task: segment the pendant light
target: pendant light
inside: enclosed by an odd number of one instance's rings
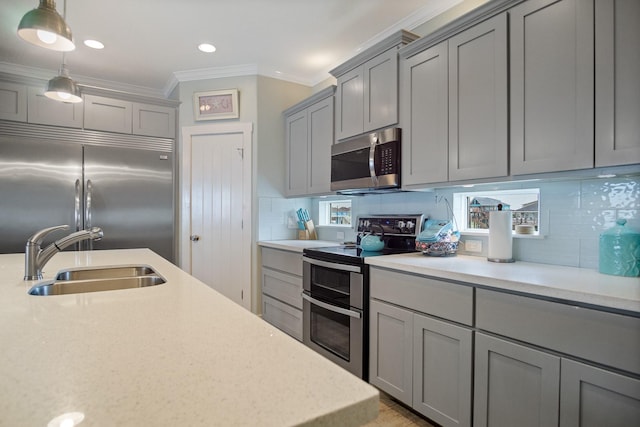
[[[18,35],[23,39],[28,42],[38,46],[57,51],[71,51],[75,49],[71,31],[63,17],[59,15],[56,9],[55,1],[51,0],[40,0],[38,8],[31,10],[24,15],[18,26]],[[66,0],[65,1],[65,10],[66,8]]]
[[[63,59],[61,69],[60,67],[59,75],[49,80],[45,94],[45,96],[51,99],[63,102],[76,103],[82,102],[80,91],[77,84],[69,77],[69,73],[65,63],[65,55],[63,51]]]

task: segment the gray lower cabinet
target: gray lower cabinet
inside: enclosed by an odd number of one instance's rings
[[[411,406],[413,402],[413,326],[414,316],[411,311],[379,301],[370,300],[370,367],[369,382],[407,405]]]
[[[510,41],[511,171],[513,175],[561,171],[594,167],[594,2],[587,0],[530,0],[510,9]],[[637,42],[632,42],[634,50],[637,54]]]
[[[640,163],[640,84],[640,56],[639,52],[640,36],[640,2],[636,0],[596,0],[595,5],[595,61],[596,65],[595,84],[595,118],[595,166],[607,166]]]
[[[640,379],[627,377],[619,374],[571,360],[561,359],[561,380],[560,427],[627,427],[640,425]]]
[[[261,276],[262,298],[262,315],[263,319],[300,341],[302,341],[302,253],[277,249],[262,247],[262,272]]]
[[[474,427],[549,427],[558,425],[559,415],[558,405],[560,386],[560,358],[541,351],[476,332],[475,346],[474,405]]]
[[[473,289],[467,286],[454,284],[425,277],[372,268],[370,278],[370,383],[443,426],[471,426],[473,333],[471,328],[442,319],[445,317],[464,324],[470,323],[472,316]]]
[[[443,426],[471,426],[473,333],[471,329],[426,316],[414,314],[413,376],[413,397],[412,408]]]
[[[325,194],[330,192],[330,172],[331,147],[334,142],[334,97],[335,87],[331,86],[308,99],[284,111],[285,121],[286,155],[285,196],[303,196],[317,194]]]
[[[69,103],[61,102],[47,98],[44,94],[44,88],[28,87],[28,122],[32,123],[73,128],[83,128],[83,111],[84,113],[83,103]]]
[[[481,332],[476,332],[475,351],[474,426],[557,426],[635,426],[640,424],[640,318],[517,295],[483,289],[476,289],[476,326]]]
[[[5,120],[26,122],[27,118],[27,89],[26,85],[0,81],[0,119]]]
[[[448,40],[449,61],[449,181],[508,176],[508,117],[507,14],[502,13],[454,36]]]

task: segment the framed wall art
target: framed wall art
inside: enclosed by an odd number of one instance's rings
[[[237,89],[202,92],[198,92],[194,93],[194,117],[196,121],[205,120],[234,119],[239,117],[238,98],[238,93]]]

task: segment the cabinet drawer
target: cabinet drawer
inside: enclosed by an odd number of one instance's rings
[[[422,276],[398,273],[376,268],[371,268],[370,279],[370,297],[382,300],[441,318],[473,326],[473,287],[461,285],[442,281]]]
[[[632,317],[559,303],[487,290],[478,289],[476,295],[476,324],[478,328],[529,343],[634,373],[640,374],[640,319]]]
[[[302,341],[303,320],[302,311],[269,297],[270,296],[262,295],[262,309],[263,319],[269,323],[300,341]]]
[[[297,308],[301,310],[302,308],[302,299],[301,295],[302,291],[302,279],[301,277],[288,274],[273,270],[269,268],[263,267],[262,272],[262,292]]]
[[[262,265],[268,268],[278,270],[302,277],[302,253],[284,251],[276,249],[266,248],[262,248]]]

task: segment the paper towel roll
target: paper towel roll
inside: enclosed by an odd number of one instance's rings
[[[489,233],[488,260],[494,262],[513,262],[512,253],[512,211],[491,211],[489,217]]]

